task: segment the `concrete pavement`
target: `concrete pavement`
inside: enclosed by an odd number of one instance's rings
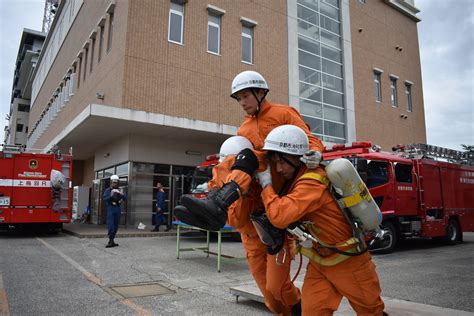
[[[388,297],[383,297],[386,307],[386,312],[394,316],[401,315],[438,316],[444,315],[461,316],[474,316],[474,313],[452,309],[444,308],[436,306],[417,303]],[[78,223],[72,223],[70,224],[65,224],[63,230],[67,233],[82,238],[106,238],[107,233],[107,229],[105,225],[97,225]],[[168,232],[149,232],[153,227],[147,227],[143,230],[139,230],[136,228],[130,228],[120,227],[118,233],[118,237],[149,237],[172,236],[176,234],[176,230],[171,230]],[[348,315],[354,315],[354,313],[348,302],[344,299],[335,315],[339,315],[343,316]],[[216,280],[220,279],[217,276]]]
[[[63,225],[63,232],[81,238],[107,238],[107,225],[97,225],[93,224],[76,222],[71,223]],[[176,230],[172,228],[169,232],[164,232],[165,226],[161,226],[159,232],[151,232],[154,226],[150,225],[143,229],[139,229],[136,227],[131,227],[119,226],[117,236],[122,238],[127,237],[148,237],[171,236],[176,236]]]

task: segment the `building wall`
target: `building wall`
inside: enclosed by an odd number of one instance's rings
[[[8,139],[6,139],[6,143],[12,145],[18,144],[22,145],[26,144],[27,135],[26,131],[28,127],[28,120],[29,112],[23,112],[18,110],[18,105],[21,104],[29,105],[29,100],[18,98],[14,98],[11,107],[12,111],[11,112],[9,128]],[[21,131],[17,131],[18,124],[24,125]]]
[[[90,103],[102,103],[118,107],[122,107],[122,91],[128,6],[128,0],[117,0],[114,12],[113,40],[111,48],[107,53],[108,22],[110,17],[105,11],[113,0],[99,0],[93,1],[85,0],[64,41],[34,102],[30,115],[30,123],[32,127],[47,106],[54,92],[61,84],[69,69],[76,67],[76,73],[80,74],[79,82],[75,94],[46,130],[34,147],[43,148],[56,135]],[[90,35],[95,29],[97,33],[93,57],[89,50],[87,69],[85,69],[83,44],[90,41]],[[98,23],[103,16],[105,20],[105,41],[100,62],[98,62],[99,27]],[[96,96],[97,91],[105,95],[105,100],[98,100]],[[90,68],[91,56],[93,60],[93,68],[91,73]],[[82,63],[77,57],[82,51]],[[84,81],[84,71],[86,71],[86,78]],[[77,68],[81,68],[79,73]]]
[[[416,22],[393,8],[385,4],[382,0],[377,0],[362,4],[358,1],[350,1],[350,15],[352,34],[352,49],[355,97],[356,135],[357,140],[370,140],[380,145],[385,149],[389,149],[397,143],[409,143],[426,142],[426,136],[418,39]],[[375,102],[373,74],[374,67],[383,70],[382,79],[382,103]],[[398,76],[398,108],[392,107],[390,99],[390,74]],[[407,112],[405,90],[405,81],[412,82],[413,113]],[[408,115],[405,120],[401,115]],[[397,46],[403,50],[396,50]]]
[[[123,96],[124,106],[134,109],[238,126],[241,122],[244,114],[234,100],[229,97],[231,81],[236,74],[244,70],[253,70],[261,72],[269,81],[270,87],[269,100],[279,103],[288,103],[288,95],[286,17],[286,0],[240,1],[217,0],[211,2],[205,1],[189,1],[185,4],[184,23],[184,46],[168,42],[169,1],[153,1],[131,0],[128,21],[128,28]],[[207,53],[207,35],[208,3],[226,11],[221,20],[221,48],[220,55]],[[248,65],[241,62],[241,16],[255,21],[259,24],[254,29],[254,65]]]

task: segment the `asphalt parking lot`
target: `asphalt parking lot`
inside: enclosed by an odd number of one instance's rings
[[[121,246],[105,249],[106,238],[82,238],[61,233],[57,236],[41,235],[0,235],[0,278],[0,289],[6,293],[6,301],[10,315],[27,315],[33,311],[37,315],[62,315],[67,313],[73,315],[243,315],[270,315],[263,304],[242,298],[238,304],[228,288],[253,282],[247,267],[241,244],[228,238],[224,240],[222,250],[225,255],[233,258],[224,257],[220,274],[216,270],[216,257],[212,255],[208,257],[201,251],[182,252],[179,261],[176,257],[176,238],[172,235],[155,235],[151,237],[120,237],[116,240]],[[472,268],[474,255],[474,233],[466,233],[463,244],[449,247],[426,240],[409,241],[390,255],[373,255],[380,277],[387,309],[391,315],[474,315],[474,304],[472,298],[474,287]],[[145,286],[158,288],[157,294],[144,296],[120,294],[120,286],[141,286],[134,294],[146,292]],[[205,235],[191,233],[183,239],[183,247],[201,247],[205,242]],[[336,315],[354,315],[347,303],[343,302]],[[296,273],[298,266],[298,260],[292,264],[292,276]],[[296,280],[303,281],[304,267]],[[216,252],[215,239],[211,243],[211,251]]]

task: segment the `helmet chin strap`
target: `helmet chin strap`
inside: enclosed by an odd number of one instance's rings
[[[280,159],[284,160],[287,163],[294,168],[294,171],[292,179],[294,179],[297,175],[299,173],[301,166],[302,168],[302,164],[301,162],[297,165],[296,165],[286,157],[285,156],[284,154],[279,154]]]
[[[251,89],[252,93],[257,101],[258,103],[257,108],[253,115],[256,116],[258,116],[259,113],[261,108],[262,103],[266,96],[268,92],[268,90],[265,90],[264,95],[259,101],[256,91],[257,89],[253,88],[255,89]]]

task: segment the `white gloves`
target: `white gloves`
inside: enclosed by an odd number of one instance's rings
[[[304,154],[300,159],[306,165],[308,169],[315,169],[318,167],[322,157],[321,153],[318,151],[310,150]]]
[[[257,175],[260,184],[264,189],[267,185],[271,185],[272,183],[272,179],[270,170],[270,166],[271,165],[267,164],[267,168],[262,172],[258,172]]]
[[[112,195],[118,194],[122,194],[120,190],[118,189],[112,189],[112,192],[111,190]]]

